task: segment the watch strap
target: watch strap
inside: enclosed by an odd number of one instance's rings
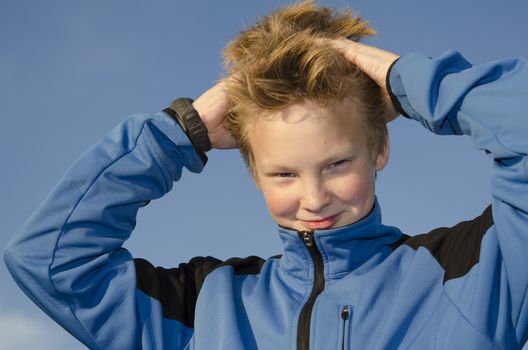
[[[193,100],[189,98],[178,98],[167,108],[163,110],[177,121],[189,138],[195,149],[205,164],[207,160],[206,152],[212,149],[212,146],[208,134],[207,128],[203,123],[198,113],[192,104]]]

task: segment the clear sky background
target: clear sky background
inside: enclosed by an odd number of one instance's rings
[[[221,51],[225,44],[259,17],[289,1],[228,0],[158,1],[121,0],[93,1],[66,0],[58,1],[0,0],[0,245],[2,249],[79,155],[128,115],[141,112],[157,112],[179,96],[197,97],[223,75]],[[281,253],[281,243],[258,190],[254,187],[237,151],[211,151],[206,169],[198,176],[185,171],[183,178],[168,195],[140,210],[136,231],[126,245],[135,256],[145,258],[158,265],[174,266],[197,255],[213,255],[219,258],[254,255],[266,257]],[[400,118],[390,125],[392,156],[388,168],[378,175],[377,192],[386,224],[398,226],[408,234],[422,233],[438,226],[447,226],[478,215],[490,201],[489,189],[490,159],[474,150],[469,138],[433,135],[414,122]],[[516,56],[527,57],[528,1],[464,0],[356,0],[319,1],[319,3],[339,8],[350,7],[369,20],[380,34],[366,42],[403,54],[415,51],[436,56],[449,49],[457,49],[474,63]],[[15,286],[4,265],[0,263],[0,349],[85,349],[79,343],[51,321]]]

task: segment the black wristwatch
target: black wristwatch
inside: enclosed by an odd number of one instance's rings
[[[212,149],[212,145],[208,136],[208,132],[206,127],[203,123],[198,113],[192,104],[193,100],[189,98],[178,98],[167,108],[163,110],[177,121],[189,138],[193,146],[204,163],[205,164],[207,160],[206,152]]]

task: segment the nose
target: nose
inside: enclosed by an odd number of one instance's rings
[[[322,212],[325,207],[330,203],[331,197],[329,191],[325,188],[324,184],[317,180],[310,180],[304,182],[303,186],[302,205],[303,209],[313,213],[318,213]]]

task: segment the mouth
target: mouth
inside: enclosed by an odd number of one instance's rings
[[[328,229],[335,225],[339,219],[340,213],[335,215],[318,220],[300,220],[303,225],[307,228],[311,230],[322,229]]]

